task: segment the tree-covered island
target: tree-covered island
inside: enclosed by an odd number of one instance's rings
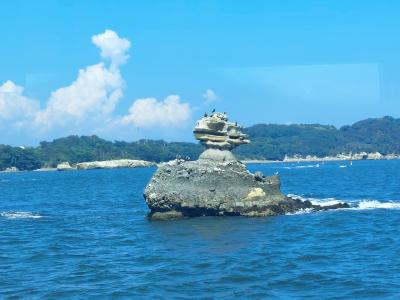
[[[382,118],[371,118],[357,122],[352,125],[339,128],[330,125],[308,124],[279,125],[275,124],[258,124],[243,129],[244,133],[248,134],[251,142],[234,150],[235,155],[240,159],[273,160],[283,160],[286,155],[290,156],[299,155],[303,156],[310,155],[321,157],[353,152],[379,152],[383,154],[400,154],[400,119],[386,116]],[[150,140],[144,139],[132,142],[116,141],[110,142],[94,135],[92,136],[72,136],[56,139],[51,142],[42,142],[36,147],[14,147],[6,145],[0,145],[0,170],[15,167],[21,170],[33,170],[43,167],[56,167],[58,163],[66,161],[72,164],[81,162],[117,159],[136,159],[159,162],[175,159],[177,155],[196,159],[203,150],[201,144],[184,142],[166,142],[162,140]]]

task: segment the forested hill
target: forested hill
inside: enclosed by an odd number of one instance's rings
[[[236,156],[242,159],[263,159],[282,160],[285,155],[314,155],[321,156],[334,155],[345,152],[379,152],[383,154],[395,153],[400,155],[400,119],[388,117],[373,119],[367,119],[356,123],[350,126],[344,126],[338,129],[333,126],[314,124],[295,124],[291,125],[259,124],[243,129],[251,138],[251,144],[241,146],[234,150]],[[194,159],[201,153],[202,147],[195,143],[173,142],[169,143],[161,140],[141,140],[129,143],[121,141],[107,141],[96,136],[70,136],[57,139],[51,142],[41,142],[38,147],[29,148],[13,147],[5,145],[0,145],[0,171],[14,166],[21,170],[31,170],[43,167],[55,167],[59,162],[66,161],[73,163],[87,161],[117,159],[121,158],[140,159],[159,162],[174,159],[177,155],[188,156]]]
[[[158,162],[170,160],[176,158],[176,154],[186,155],[194,158],[198,157],[202,150],[201,146],[195,143],[175,142],[168,143],[162,140],[141,140],[129,143],[122,141],[117,141],[113,142],[104,140],[94,135],[92,136],[71,136],[57,139],[51,142],[41,142],[39,146],[34,148],[30,148],[12,147],[4,145],[0,145],[0,170],[5,168],[14,166],[21,170],[31,170],[43,167],[55,167],[58,163],[66,161],[72,163],[101,160],[120,159],[124,158],[129,159],[139,159]]]
[[[289,125],[259,124],[243,129],[251,137],[251,144],[239,147],[236,151],[237,156],[247,158],[280,160],[284,158],[285,154],[291,156],[296,154],[305,155],[315,155],[320,157],[342,153],[357,152],[380,152],[381,154],[400,153],[400,119],[387,116],[382,118],[371,118],[357,122],[350,126],[344,126],[339,129],[333,126],[322,125],[318,124],[297,124]]]

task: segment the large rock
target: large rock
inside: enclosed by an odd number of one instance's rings
[[[204,216],[267,216],[291,213],[302,209],[317,210],[344,207],[348,207],[347,203],[328,207],[314,205],[309,201],[304,201],[290,198],[281,194],[279,176],[264,177],[260,172],[253,174],[246,170],[246,166],[236,159],[230,150],[242,144],[250,143],[247,136],[240,131],[240,126],[236,123],[229,122],[226,113],[213,112],[209,117],[206,113],[203,118],[197,122],[193,131],[195,136],[207,149],[202,153],[197,161],[189,161],[177,160],[167,163],[160,164],[158,169],[145,189],[144,196],[151,211],[149,215],[152,219],[167,219],[181,217]]]
[[[264,177],[260,172],[253,174],[246,170],[246,166],[238,161],[221,162],[207,159],[200,159],[196,161],[185,161],[177,160],[161,165],[156,172],[144,192],[144,196],[151,211],[149,215],[152,219],[167,219],[181,217],[208,216],[268,216],[292,213],[302,209],[321,210],[344,207],[348,207],[348,204],[321,207],[310,202],[290,198],[281,193],[279,176]]]

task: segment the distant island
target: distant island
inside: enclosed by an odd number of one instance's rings
[[[244,133],[248,134],[251,142],[238,148],[233,151],[238,158],[242,160],[262,161],[267,160],[283,161],[285,157],[289,161],[306,159],[308,155],[311,161],[324,157],[336,157],[345,154],[345,158],[351,158],[350,153],[377,153],[389,157],[395,157],[400,154],[400,119],[386,116],[381,118],[370,118],[357,122],[352,125],[339,128],[330,125],[310,124],[295,124],[289,125],[267,124],[257,124],[243,129]],[[196,159],[204,149],[200,144],[184,142],[166,142],[162,140],[150,140],[144,139],[133,142],[115,141],[113,142],[94,136],[72,136],[56,139],[51,142],[42,142],[36,147],[14,147],[6,145],[0,145],[0,170],[12,169],[25,170],[33,170],[43,168],[54,168],[62,162],[75,163],[121,159],[133,159],[154,162],[162,162],[174,159],[178,156]]]

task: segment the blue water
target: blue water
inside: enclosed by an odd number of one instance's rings
[[[306,163],[250,165],[249,169],[263,171],[265,175],[280,172],[283,192],[321,203],[343,200],[352,202],[353,208],[327,212],[307,213],[266,218],[210,217],[171,221],[149,221],[144,217],[148,211],[141,193],[155,169],[130,169],[65,172],[44,172],[0,173],[0,298],[52,299],[165,298],[194,299],[205,298],[246,299],[281,298],[338,299],[400,298],[400,161],[355,161],[351,167],[345,162],[333,162],[322,164]]]

